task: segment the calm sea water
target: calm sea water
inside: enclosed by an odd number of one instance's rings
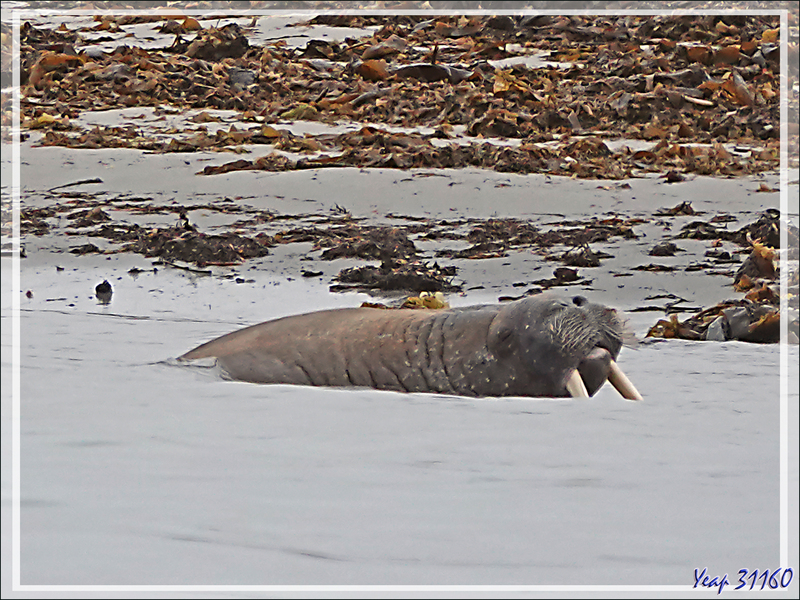
[[[608,386],[589,401],[520,399],[476,400],[431,395],[248,384],[222,381],[214,373],[159,363],[227,330],[326,302],[353,303],[356,298],[329,295],[323,286],[265,278],[248,290],[213,278],[194,279],[175,271],[121,279],[111,305],[100,306],[89,292],[100,271],[92,266],[54,275],[50,269],[22,269],[22,288],[35,290],[33,299],[22,298],[21,434],[22,584],[693,584],[695,567],[719,574],[778,565],[779,415],[779,346],[678,342],[647,344],[624,350],[619,361],[646,399],[640,403],[624,401]],[[3,441],[8,440],[9,298],[3,295]],[[3,468],[3,510],[8,511],[9,480]],[[7,281],[10,259],[3,258],[3,277]],[[68,301],[45,301],[61,293]]]

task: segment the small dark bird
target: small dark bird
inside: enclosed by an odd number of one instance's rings
[[[190,223],[186,210],[181,207],[178,213],[180,221],[180,227],[188,231],[197,231],[196,227]]]
[[[112,294],[112,287],[108,281],[104,280],[103,282],[97,285],[95,289],[96,295],[99,301],[104,304],[108,304],[111,300]]]

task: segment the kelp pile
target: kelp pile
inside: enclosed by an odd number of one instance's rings
[[[259,46],[253,42],[253,17],[215,27],[211,21],[155,15],[100,16],[87,30],[43,29],[24,23],[22,29],[22,114],[24,127],[44,130],[40,144],[84,148],[131,147],[155,152],[246,151],[243,146],[264,145],[269,151],[254,159],[241,159],[202,170],[206,176],[236,170],[286,170],[340,166],[399,168],[458,168],[470,166],[522,173],[540,172],[617,180],[652,172],[741,175],[778,167],[779,17],[767,15],[601,16],[528,16],[320,15],[307,24],[363,28],[364,37],[340,42],[312,39],[302,48],[289,47],[284,39]],[[73,121],[82,112],[124,107],[166,107],[195,111],[192,126],[158,135],[134,124],[80,129]],[[162,49],[122,46],[104,53],[83,42],[83,37],[144,24],[175,39]],[[300,120],[362,123],[360,130],[333,135],[295,135],[279,123]],[[220,119],[214,109],[239,111],[237,123],[210,132],[206,125]],[[649,142],[635,151],[612,140]],[[488,143],[495,138],[514,141],[510,144]]]
[[[237,266],[250,259],[266,256],[277,245],[310,243],[309,253],[322,261],[357,259],[380,263],[343,268],[336,277],[332,291],[363,289],[445,292],[462,290],[462,283],[455,281],[458,270],[453,261],[459,259],[479,260],[506,256],[510,253],[528,250],[541,254],[545,259],[561,262],[567,266],[555,269],[554,278],[534,281],[526,294],[533,294],[554,286],[586,283],[571,267],[599,267],[602,252],[591,250],[589,243],[604,242],[616,236],[629,240],[637,238],[631,228],[644,220],[615,217],[553,223],[545,230],[523,220],[511,218],[493,219],[465,218],[449,220],[393,215],[386,216],[404,224],[391,226],[365,224],[340,207],[327,216],[316,214],[280,215],[271,211],[243,207],[233,202],[185,206],[158,206],[150,204],[147,198],[112,201],[80,192],[57,192],[60,202],[46,208],[22,208],[21,229],[23,234],[44,235],[50,233],[54,223],[66,223],[65,235],[104,239],[113,245],[105,250],[90,242],[72,247],[70,251],[77,254],[132,252],[170,263],[186,263],[201,268],[213,266]],[[197,210],[242,216],[224,233],[212,234],[198,230],[188,216]],[[150,227],[111,218],[111,208],[132,215],[174,215],[174,225]],[[414,240],[421,242],[437,241],[467,248],[440,249],[430,256],[420,252]],[[304,277],[320,276],[320,272],[303,270]]]
[[[729,239],[737,241],[744,237],[753,250],[735,274],[732,284],[734,290],[745,295],[741,298],[723,301],[712,307],[702,310],[682,322],[674,313],[669,319],[661,319],[647,332],[647,337],[718,341],[735,340],[760,343],[776,343],[780,341],[780,271],[781,265],[788,270],[788,342],[797,344],[800,337],[798,314],[798,231],[796,227],[788,227],[789,244],[782,257],[776,248],[780,248],[779,215],[777,211],[768,211],[756,222],[735,232],[728,232]],[[690,224],[685,229],[696,229]],[[759,235],[754,240],[753,234]]]
[[[38,145],[77,148],[134,148],[153,153],[230,152],[241,156],[198,172],[205,176],[248,170],[282,171],[339,167],[412,169],[477,167],[506,172],[556,174],[582,178],[619,179],[658,173],[669,184],[693,175],[738,176],[778,168],[779,17],[749,14],[630,16],[602,15],[435,16],[415,15],[320,15],[306,25],[357,28],[363,35],[338,41],[312,38],[297,48],[281,39],[257,42],[257,17],[207,18],[152,14],[96,17],[91,25],[49,28],[22,25],[22,126]],[[456,261],[501,258],[524,250],[558,263],[551,276],[524,283],[523,297],[556,286],[584,285],[591,282],[582,269],[597,268],[608,256],[595,247],[611,239],[638,240],[634,226],[659,218],[696,215],[688,201],[653,217],[616,215],[540,226],[520,219],[430,219],[389,215],[395,225],[366,225],[343,210],[329,215],[284,215],[242,207],[235,202],[210,204],[204,209],[242,216],[228,231],[212,234],[198,230],[187,214],[202,207],[115,203],[116,210],[175,214],[176,224],[148,228],[114,219],[105,209],[107,198],[66,194],[54,206],[22,209],[23,234],[46,235],[56,220],[66,216],[66,234],[105,240],[72,247],[74,254],[132,252],[170,264],[182,263],[198,268],[235,265],[268,255],[279,245],[309,242],[316,260],[354,259],[373,263],[340,269],[331,290],[368,289],[437,292],[462,290]],[[686,266],[685,271],[735,265],[734,284],[742,297],[702,311],[681,322],[675,315],[652,328],[650,336],[776,342],[778,253],[792,265],[788,249],[779,249],[777,210],[736,231],[726,228],[726,215],[689,221],[676,236],[648,247],[652,257],[675,256],[681,239],[710,240],[706,261]],[[113,125],[84,126],[86,112],[137,107],[144,112]],[[103,51],[96,44],[130,32],[130,44]],[[136,43],[147,28],[169,42],[160,47]],[[744,264],[722,247],[724,241],[752,250]],[[679,267],[654,263],[630,267],[634,271],[670,271]],[[439,242],[431,255],[419,251],[420,242]],[[302,122],[326,125],[303,135]],[[789,303],[797,305],[796,268]],[[303,277],[322,273],[302,268]]]

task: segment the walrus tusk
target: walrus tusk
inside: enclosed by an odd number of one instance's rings
[[[613,359],[610,363],[610,370],[608,380],[623,397],[630,400],[643,400],[643,398],[635,387]]]
[[[566,388],[572,398],[588,398],[589,396],[588,392],[581,376],[577,369],[574,369],[566,384]]]

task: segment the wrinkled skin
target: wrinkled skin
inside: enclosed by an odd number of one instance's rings
[[[366,308],[328,310],[278,319],[233,332],[202,345],[178,358],[182,361],[214,357],[229,378],[251,382],[331,386],[361,386],[411,392],[434,392],[467,396],[569,396],[567,381],[577,368],[589,395],[593,395],[609,377],[610,366],[619,354],[623,342],[624,326],[615,310],[576,297],[568,300],[550,297],[533,297],[512,303],[443,310],[389,310]]]

